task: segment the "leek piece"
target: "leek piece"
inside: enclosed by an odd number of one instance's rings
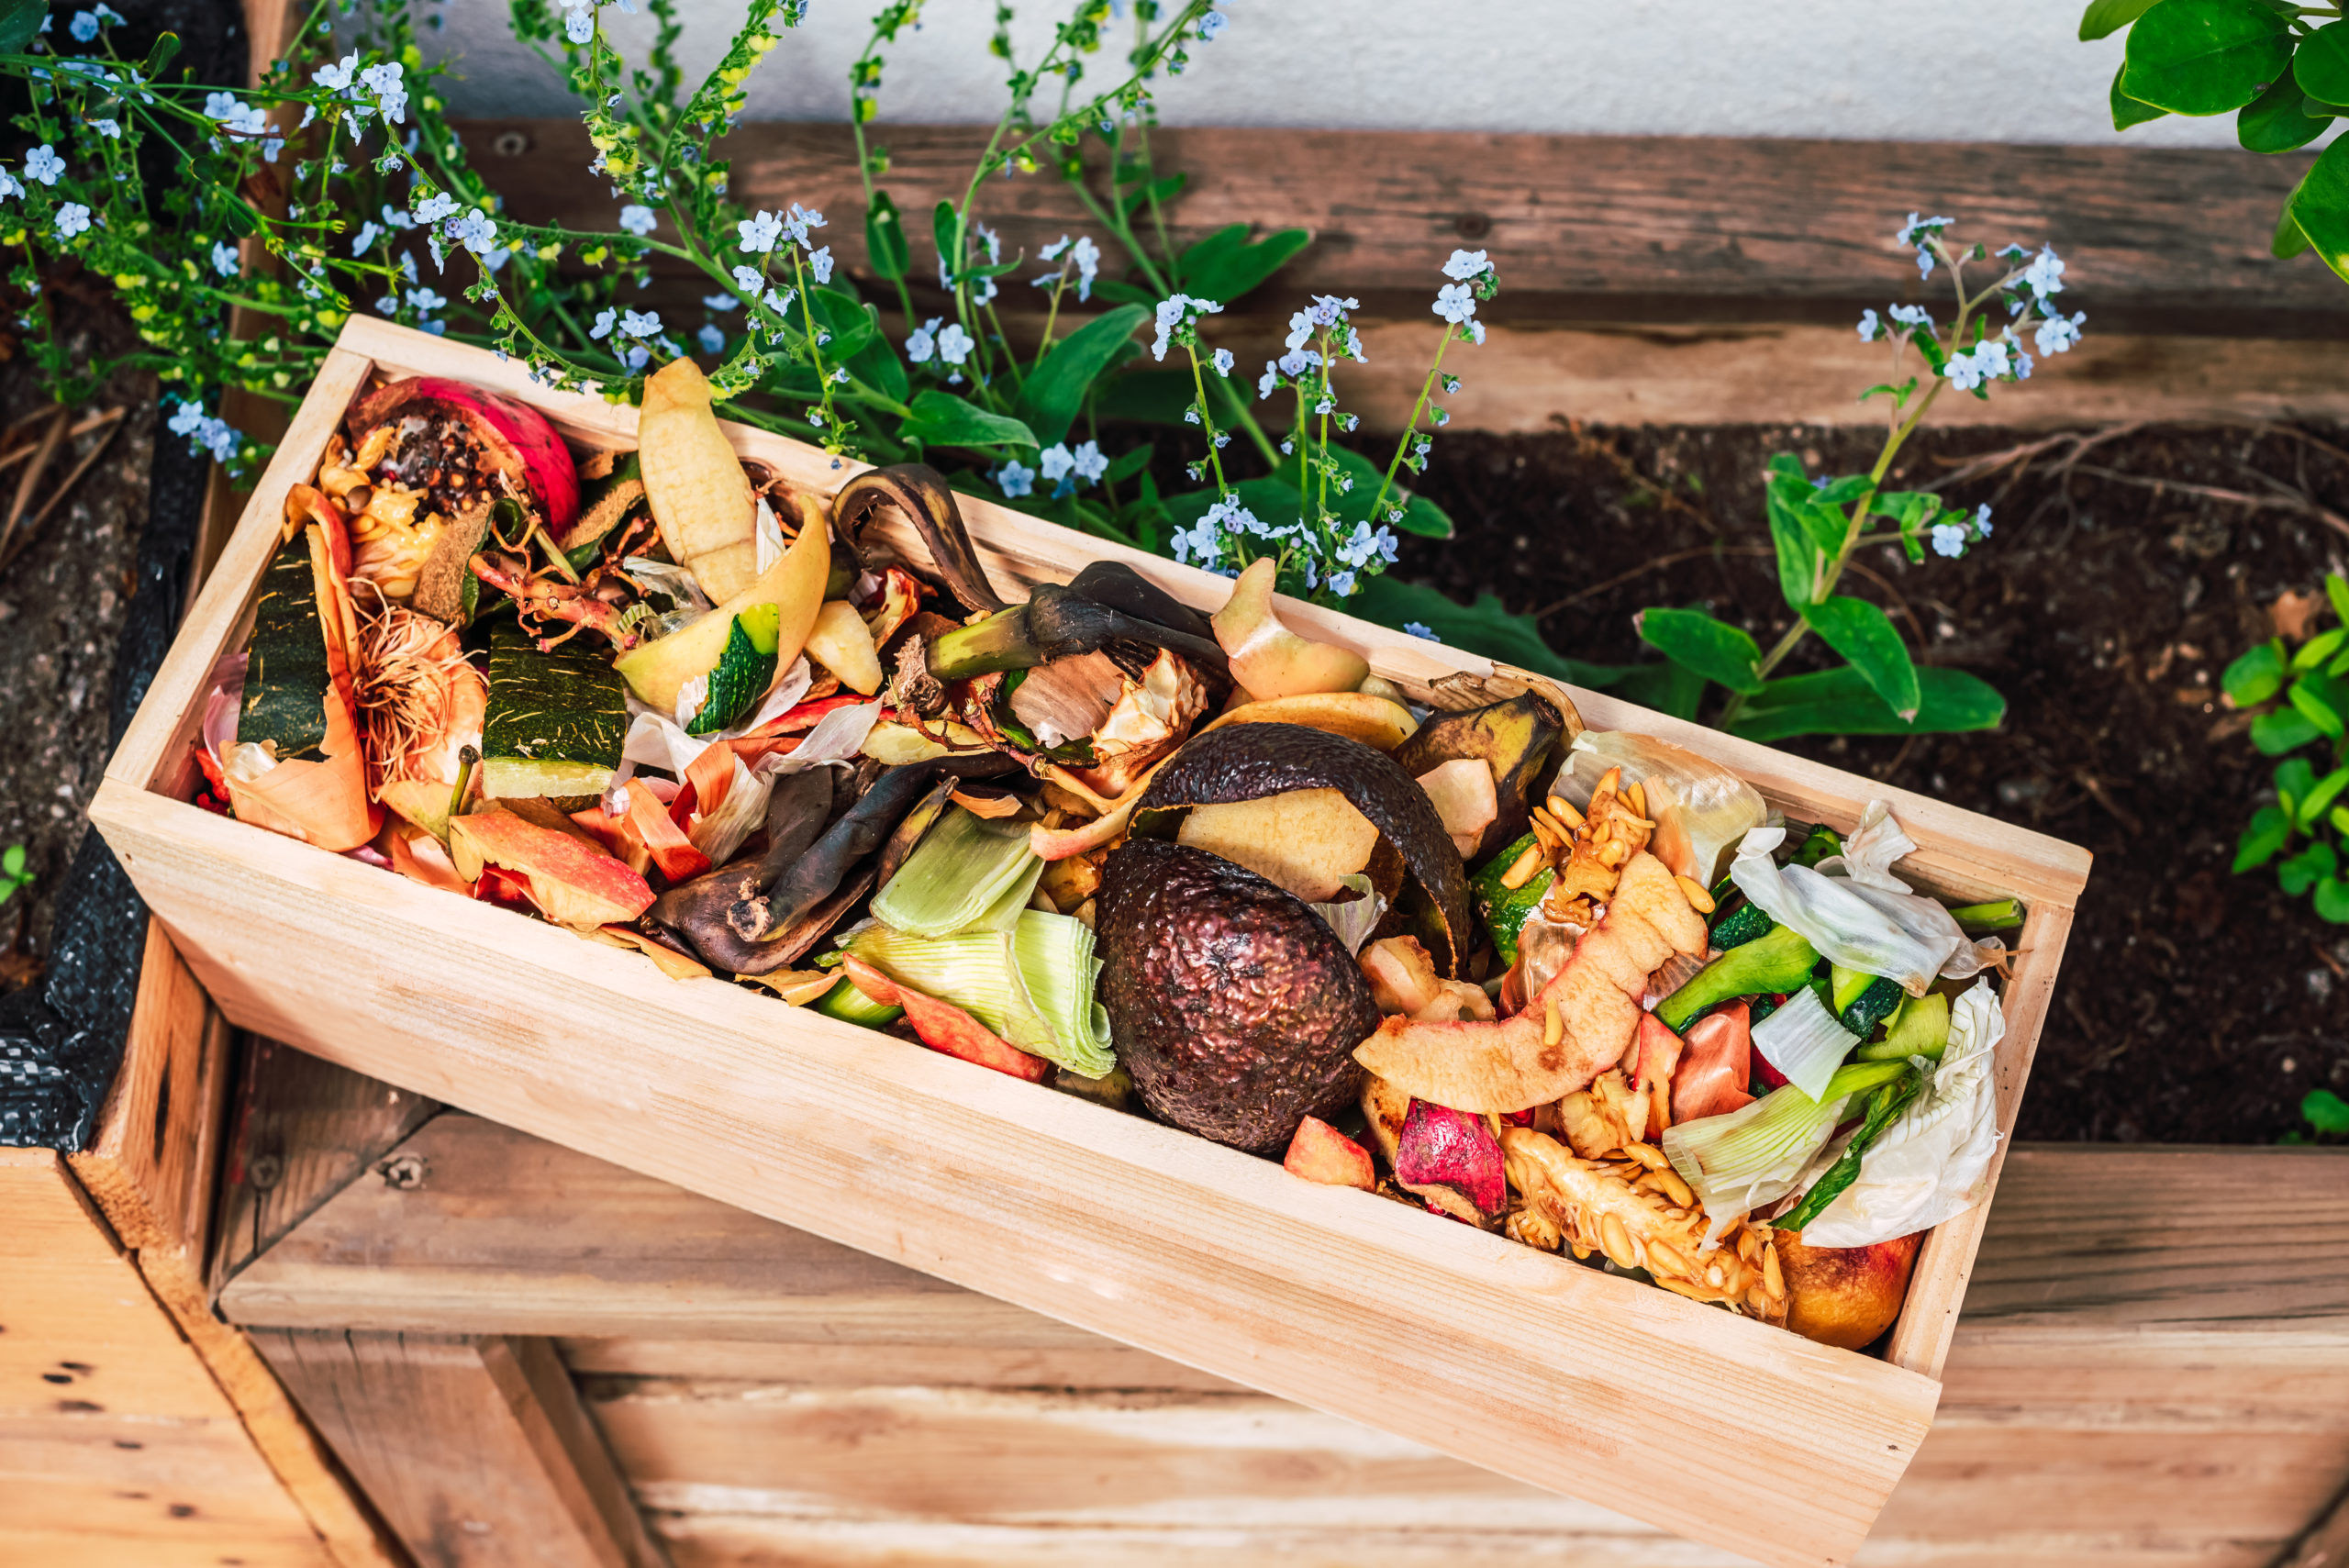
[[[1113,1068],[1108,1014],[1093,998],[1101,963],[1095,956],[1093,932],[1075,918],[1030,909],[1020,912],[1012,934],[974,928],[942,937],[920,937],[876,921],[848,937],[845,949],[905,985],[963,1007],[1002,1039],[1083,1076],[1099,1078]]]
[[[1776,1228],[1799,1232],[1858,1177],[1865,1151],[1923,1088],[1923,1076],[1914,1073],[1873,1092],[1863,1126],[1857,1129],[1833,1165],[1815,1182],[1795,1208],[1773,1222]]]
[[[1950,910],[1951,917],[1967,932],[1995,932],[2017,929],[2023,924],[2024,913],[2019,900],[2010,897],[1985,903],[1954,907]]]
[[[1824,1098],[1831,1078],[1859,1040],[1831,1015],[1814,989],[1803,987],[1788,997],[1787,1002],[1752,1029],[1753,1046],[1791,1084],[1814,1100]]]
[[[1030,824],[1015,819],[985,820],[960,806],[952,806],[934,826],[884,888],[871,900],[872,914],[892,929],[915,937],[941,938],[975,928],[996,932],[1012,932],[1041,873],[1043,862],[1030,848]]]
[[[1674,1125],[1664,1132],[1663,1149],[1675,1169],[1699,1197],[1709,1218],[1709,1245],[1742,1216],[1791,1194],[1836,1127],[1850,1096],[1891,1082],[1909,1071],[1906,1062],[1856,1063],[1832,1072],[1817,1098],[1789,1084],[1734,1112]]]
[[[882,1028],[903,1016],[903,1009],[893,1005],[885,1005],[874,1001],[850,981],[842,979],[829,991],[807,1006],[811,1011],[843,1021],[872,1029]]]

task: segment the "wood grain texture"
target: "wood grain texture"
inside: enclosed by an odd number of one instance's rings
[[[1397,1425],[1437,1448],[1539,1484],[1572,1473],[1598,1490],[1633,1485],[1644,1464],[1620,1437],[1635,1407],[1671,1409],[1690,1492],[1631,1495],[1627,1508],[1707,1540],[1790,1563],[1841,1559],[1856,1544],[1929,1424],[1937,1386],[1904,1369],[1822,1348],[1350,1192],[1308,1189],[1262,1162],[814,1017],[778,1040],[773,1003],[720,983],[651,983],[651,965],[148,793],[184,746],[206,673],[233,638],[277,527],[274,509],[371,366],[458,374],[529,398],[578,437],[627,438],[634,411],[529,386],[520,366],[399,328],[352,321],[108,773],[92,813],[217,1001],[237,1022],[403,1085],[928,1272],[1340,1415]],[[1888,795],[1921,849],[1910,864],[1930,885],[1970,895],[2018,892],[2050,913],[2071,906],[2087,859],[2073,847],[1592,696],[1585,715],[1598,724],[1642,728],[1720,758],[1791,811],[1847,825],[1872,795]],[[1122,556],[1190,604],[1219,604],[1223,582],[974,503],[965,508],[1000,584],[1068,576],[1084,559]],[[1489,662],[1299,606],[1295,617],[1410,689],[1454,672],[1492,674]],[[794,442],[738,428],[729,437],[795,477],[828,490],[854,472]],[[1910,1296],[1910,1312],[1948,1313],[1966,1261],[1955,1256]],[[2051,949],[2019,960],[2015,993],[2026,997],[2060,956]],[[2036,1028],[2012,1029],[2000,1073],[2025,1066]],[[413,963],[349,964],[351,952],[417,954]],[[1912,1353],[1930,1367],[1940,1341],[1929,1334]]]
[[[528,1562],[550,1568],[665,1568],[666,1557],[646,1530],[553,1350],[544,1340],[268,1331],[256,1335],[258,1345],[385,1515],[421,1568],[489,1568]]]
[[[234,1555],[257,1564],[328,1568],[329,1560],[313,1531],[255,1451],[235,1412],[54,1151],[0,1148],[0,1234],[6,1237],[7,1262],[0,1272],[0,1562],[209,1565]]]
[[[373,1165],[440,1110],[439,1102],[352,1073],[269,1040],[245,1037],[245,1064],[230,1119],[232,1146],[223,1179],[218,1233],[209,1263],[212,1294],[335,1194],[367,1174]]]
[[[1965,238],[2051,243],[2066,258],[2075,289],[2093,287],[2095,317],[2115,328],[2340,336],[2349,307],[2331,276],[2309,257],[2280,263],[2266,252],[2276,212],[2310,160],[2124,147],[1284,129],[1273,158],[1264,130],[1189,127],[1153,132],[1151,150],[1161,171],[1186,172],[1190,183],[1170,214],[1178,248],[1231,223],[1309,228],[1317,240],[1278,276],[1283,297],[1321,291],[1360,296],[1371,311],[1423,317],[1442,260],[1455,245],[1487,250],[1505,285],[1486,314],[1495,320],[1809,321],[1836,327],[1887,296],[1934,301],[1893,232],[1913,207],[1961,215]],[[825,236],[847,270],[863,276],[863,198],[851,132],[845,125],[753,122],[720,141],[737,200],[778,208],[796,201],[832,215]],[[613,210],[602,189],[577,177],[594,152],[577,121],[480,121],[463,128],[473,161],[526,218],[608,229]],[[902,213],[918,216],[963,191],[989,128],[888,125],[875,128],[891,163],[882,181]],[[977,213],[1003,233],[1006,253],[1034,253],[1067,231],[1103,235],[1063,181],[1048,175],[989,181],[978,193]],[[926,226],[917,226],[915,279],[931,272]]]
[[[103,1105],[90,1145],[67,1158],[75,1176],[98,1205],[124,1247],[203,1256],[220,1148],[223,1107],[231,1065],[228,1026],[211,1006],[159,922],[150,920],[123,1062]]]

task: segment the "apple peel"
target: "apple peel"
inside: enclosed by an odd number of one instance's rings
[[[1643,1015],[1634,999],[1650,972],[1674,951],[1702,951],[1707,931],[1662,863],[1642,851],[1628,862],[1607,917],[1578,941],[1573,953],[1525,1008],[1504,1021],[1436,1022],[1390,1018],[1353,1052],[1358,1063],[1414,1097],[1462,1111],[1508,1114],[1553,1101],[1586,1086],[1600,1073],[1620,1062],[1633,1044]]]
[[[1371,673],[1367,661],[1352,650],[1299,637],[1280,621],[1272,605],[1279,564],[1274,557],[1263,555],[1242,572],[1224,606],[1210,618],[1217,640],[1228,657],[1233,680],[1255,698],[1280,698],[1304,694],[1354,692]]]
[[[459,876],[478,883],[484,868],[495,867],[521,875],[530,902],[551,922],[582,931],[632,921],[652,905],[654,895],[642,877],[580,836],[533,823],[498,806],[451,820],[450,854]]]
[[[1018,1049],[989,1030],[966,1010],[899,984],[852,954],[844,961],[845,974],[860,992],[878,1005],[901,1006],[921,1042],[931,1050],[1032,1083],[1041,1082],[1052,1070],[1052,1062]]]
[[[1302,1118],[1283,1160],[1284,1169],[1302,1179],[1322,1184],[1354,1187],[1366,1191],[1376,1191],[1375,1167],[1368,1151],[1361,1144],[1321,1119],[1308,1115]]]

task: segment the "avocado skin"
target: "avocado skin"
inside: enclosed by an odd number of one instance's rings
[[[1464,866],[1426,792],[1387,755],[1353,740],[1297,724],[1241,724],[1196,735],[1159,771],[1136,807],[1131,825],[1134,838],[1173,837],[1189,806],[1253,800],[1295,790],[1330,788],[1340,791],[1379,831],[1428,895],[1448,944],[1431,954],[1441,973],[1454,976],[1475,943]]]
[[[1134,838],[1107,859],[1095,923],[1104,966],[1100,990],[1119,1056],[1145,1106],[1158,1118],[1199,1136],[1253,1153],[1277,1154],[1304,1116],[1338,1117],[1358,1097],[1363,1073],[1352,1051],[1378,1029],[1381,1017],[1359,967],[1328,923],[1295,896],[1240,865],[1186,845]]]

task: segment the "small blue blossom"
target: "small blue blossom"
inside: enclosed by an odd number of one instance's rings
[[[781,231],[788,234],[793,242],[805,248],[808,243],[810,230],[826,226],[826,221],[821,212],[807,210],[795,202],[781,220]]]
[[[1229,25],[1229,17],[1219,10],[1210,9],[1202,16],[1197,23],[1197,35],[1201,42],[1211,42],[1220,36]]]
[[[1445,277],[1461,282],[1471,282],[1489,270],[1486,251],[1481,250],[1474,251],[1455,250],[1442,269]]]
[[[1857,328],[1859,338],[1864,342],[1872,342],[1876,340],[1883,331],[1882,324],[1877,312],[1872,308],[1865,309]]]
[[[1003,495],[1008,498],[1021,498],[1030,495],[1036,473],[1013,460],[1006,462],[992,476]]]
[[[1170,547],[1179,563],[1201,565],[1214,562],[1222,552],[1222,540],[1212,520],[1203,517],[1190,530],[1177,529],[1170,539]]]
[[[1991,506],[1984,502],[1977,508],[1973,524],[1975,529],[1978,537],[1987,539],[1993,531],[1991,521]]]
[[[86,43],[95,39],[99,30],[99,21],[94,13],[85,11],[76,11],[69,22],[69,32],[75,40]]]
[[[120,127],[118,121],[110,117],[94,119],[88,122],[93,129],[108,139],[120,139]]]
[[[734,309],[740,303],[735,295],[729,293],[717,293],[703,296],[701,303],[705,308],[721,314]]]
[[[595,339],[602,339],[613,330],[618,316],[617,309],[607,307],[599,311],[590,330],[589,336]]]
[[[1887,312],[1893,321],[1908,328],[1932,329],[1932,322],[1930,312],[1921,306],[1894,305],[1887,307]]]
[[[9,197],[21,196],[24,193],[24,187],[12,174],[4,169],[0,169],[0,201]]]
[[[738,221],[737,227],[740,239],[739,249],[744,252],[762,253],[771,252],[779,241],[783,232],[783,222],[775,214],[763,210],[751,218]]]
[[[407,291],[406,298],[407,305],[424,314],[443,308],[449,303],[446,299],[429,287],[419,287]]]
[[[764,284],[763,276],[757,269],[745,265],[737,265],[732,270],[732,277],[738,290],[744,295],[753,298],[758,296]]]
[[[2079,339],[2081,324],[2086,320],[2084,310],[2066,317],[2060,315],[2052,316],[2041,323],[2034,336],[2035,346],[2041,354],[2047,355],[2065,352]]]
[[[1156,332],[1152,346],[1153,358],[1163,361],[1170,340],[1187,343],[1195,340],[1194,327],[1200,316],[1220,313],[1224,307],[1218,302],[1198,298],[1177,293],[1160,302],[1154,311]]]
[[[566,39],[574,45],[586,46],[593,40],[596,29],[596,12],[591,6],[570,10],[566,13],[564,29]]]
[[[354,257],[364,254],[384,232],[374,220],[366,220],[353,239],[351,253]]]
[[[1933,526],[1931,531],[1931,544],[1935,553],[1946,558],[1957,558],[1964,554],[1967,534],[1963,525],[1941,523]]]
[[[1264,373],[1259,379],[1257,386],[1260,400],[1268,399],[1280,384],[1280,373],[1276,364],[1268,359]]]
[[[65,163],[50,145],[45,143],[27,155],[24,166],[26,175],[46,185],[53,185],[65,170]]]
[[[354,52],[344,56],[340,61],[320,66],[312,75],[313,83],[329,92],[340,94],[348,92],[359,65],[359,56]]]
[[[2051,248],[2043,246],[2019,281],[2043,304],[2052,295],[2062,292],[2064,286],[2061,280],[2066,266]]]
[[[704,351],[712,354],[717,354],[722,351],[725,345],[725,333],[714,324],[706,324],[698,329],[697,339]]]
[[[957,366],[963,365],[975,347],[975,340],[957,323],[949,323],[937,335],[937,352],[943,362]]]
[[[1038,468],[1041,477],[1049,483],[1057,484],[1072,473],[1074,464],[1074,455],[1063,441],[1044,449],[1040,454]]]
[[[210,259],[217,272],[225,277],[237,277],[240,272],[240,261],[237,249],[232,243],[217,242],[211,247]]]
[[[618,219],[619,227],[626,231],[640,238],[651,235],[658,224],[658,217],[651,207],[640,204],[630,204],[623,206]]]
[[[1427,624],[1415,621],[1406,622],[1402,629],[1408,635],[1424,639],[1438,640],[1438,634]]]
[[[1227,349],[1219,348],[1215,350],[1211,361],[1213,367],[1219,375],[1228,378],[1230,374],[1235,363],[1235,358],[1231,351]]]
[[[412,207],[411,214],[412,221],[419,226],[436,224],[456,212],[459,204],[453,195],[446,192],[434,192],[424,199],[422,203]]]
[[[1446,284],[1441,288],[1432,306],[1433,313],[1454,326],[1464,324],[1474,317],[1475,310],[1475,299],[1467,285],[1454,283]]]
[[[70,239],[90,228],[91,225],[91,209],[83,204],[69,202],[60,206],[55,218],[55,232],[60,240]]]
[[[834,270],[834,262],[829,248],[826,246],[809,252],[807,262],[809,272],[818,284],[828,284]]]
[[[618,328],[624,335],[640,339],[655,338],[662,330],[662,321],[658,312],[642,312],[629,309],[623,312]]]
[[[487,215],[478,210],[468,210],[448,226],[447,234],[478,257],[495,248],[495,226]]]
[[[1330,573],[1327,580],[1327,586],[1330,592],[1341,597],[1351,595],[1356,589],[1356,573],[1353,569]]]
[[[1072,455],[1074,472],[1082,484],[1099,483],[1106,473],[1109,462],[1101,451],[1097,441],[1088,439],[1074,448]]]

